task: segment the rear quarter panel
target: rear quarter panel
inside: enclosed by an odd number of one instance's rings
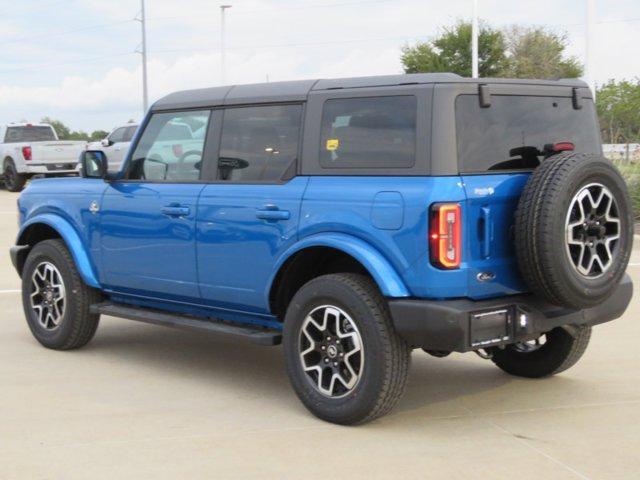
[[[439,270],[430,265],[428,247],[428,208],[434,202],[448,201],[465,203],[465,193],[460,177],[432,177],[314,176],[310,180],[302,202],[299,231],[299,238],[331,232],[343,233],[363,240],[377,250],[393,267],[400,276],[412,296],[432,298],[462,296],[467,295],[467,275],[464,269],[453,271]]]

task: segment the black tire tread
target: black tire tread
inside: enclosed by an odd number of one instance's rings
[[[592,327],[582,327],[576,329],[574,336],[574,341],[568,354],[562,363],[548,375],[554,375],[562,372],[574,366],[583,356],[589,344],[592,332]]]
[[[397,335],[393,326],[387,304],[377,287],[371,279],[362,275],[349,273],[327,275],[325,278],[334,277],[332,280],[342,283],[357,292],[365,301],[374,313],[373,320],[380,324],[384,336],[383,341],[388,356],[391,360],[385,369],[386,373],[383,389],[379,393],[378,399],[375,406],[367,416],[357,423],[366,423],[382,416],[392,410],[403,394],[409,370],[411,350],[406,342]]]
[[[60,239],[49,239],[36,244],[30,252],[29,257],[36,257],[42,248],[48,246],[54,249],[62,256],[71,276],[70,283],[67,287],[68,293],[75,296],[75,311],[67,312],[65,321],[71,321],[71,330],[63,343],[54,345],[46,344],[45,347],[60,350],[70,350],[79,348],[87,344],[94,336],[99,324],[100,315],[91,313],[90,306],[101,301],[101,293],[97,290],[86,285],[81,278],[74,261],[64,241]],[[30,263],[28,257],[24,267]]]
[[[304,287],[313,288],[313,283],[328,282],[336,283],[356,294],[364,302],[371,313],[369,320],[377,324],[377,331],[380,335],[380,342],[384,351],[385,364],[377,373],[382,376],[382,386],[377,393],[377,397],[366,415],[338,420],[324,418],[324,419],[347,425],[364,424],[382,416],[389,412],[397,403],[404,391],[409,371],[411,348],[395,331],[385,298],[380,293],[375,283],[369,278],[363,275],[352,273],[336,273],[321,276],[311,280]],[[322,418],[318,413],[314,412]]]
[[[20,192],[24,187],[26,183],[27,179],[26,175],[20,174],[17,172],[13,159],[9,158],[5,160],[3,167],[3,175],[5,175],[5,179],[4,183],[8,191],[13,192]],[[10,186],[6,181],[6,171],[9,167],[13,169],[15,177],[15,184]]]
[[[549,346],[543,345],[540,350],[529,353],[519,352],[509,347],[505,350],[494,349],[492,360],[499,368],[511,375],[529,378],[545,378],[563,372],[576,364],[584,354],[590,342],[592,328],[587,326],[569,327],[565,330],[559,327],[550,333]]]

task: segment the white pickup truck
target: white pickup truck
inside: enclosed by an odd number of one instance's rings
[[[52,125],[44,124],[12,123],[7,125],[0,125],[0,158],[3,162],[2,176],[6,187],[9,191],[18,192],[23,188],[27,179],[34,175],[59,176],[78,173],[78,159],[80,154],[86,147],[86,141],[60,141]]]

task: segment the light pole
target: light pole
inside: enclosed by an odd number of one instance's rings
[[[594,71],[594,44],[596,8],[596,0],[587,0],[586,5],[587,9],[586,14],[587,16],[585,38],[586,38],[585,45],[585,78],[589,86],[592,90],[594,99],[596,94],[596,89]]]
[[[223,86],[226,82],[226,56],[225,33],[225,11],[233,6],[231,5],[220,5],[221,20],[220,37],[221,59],[221,83]]]
[[[472,25],[472,67],[472,78],[479,78],[479,71],[478,48],[478,38],[479,34],[478,29],[478,0],[473,0]]]
[[[147,53],[146,30],[145,0],[141,0],[141,7],[140,18],[135,19],[141,23],[141,29],[142,39],[140,51],[142,61],[143,91],[143,109],[145,114],[146,114],[148,107],[147,61]]]

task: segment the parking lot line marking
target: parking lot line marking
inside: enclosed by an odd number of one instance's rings
[[[633,263],[629,263],[628,266],[640,266],[640,262],[635,262]]]
[[[3,212],[0,212],[0,214],[4,214],[9,215],[9,214],[13,215],[18,213],[17,212],[11,211],[7,211]]]
[[[8,290],[0,290],[0,294],[11,293],[19,293],[22,291],[18,289],[10,289]]]
[[[497,430],[514,438],[517,442],[562,467],[577,477],[583,480],[590,480],[589,478],[565,463],[549,454],[522,438],[488,418],[482,418],[483,421]],[[477,415],[472,410],[465,406],[461,407],[472,417],[481,418]]]
[[[488,423],[498,430],[504,433],[513,437],[513,438],[524,446],[529,448],[534,451],[551,461],[564,468],[573,474],[577,477],[583,480],[590,480],[589,478],[565,463],[551,455],[545,452],[539,448],[527,441],[519,437],[515,434],[507,429],[502,427],[489,419]]]

